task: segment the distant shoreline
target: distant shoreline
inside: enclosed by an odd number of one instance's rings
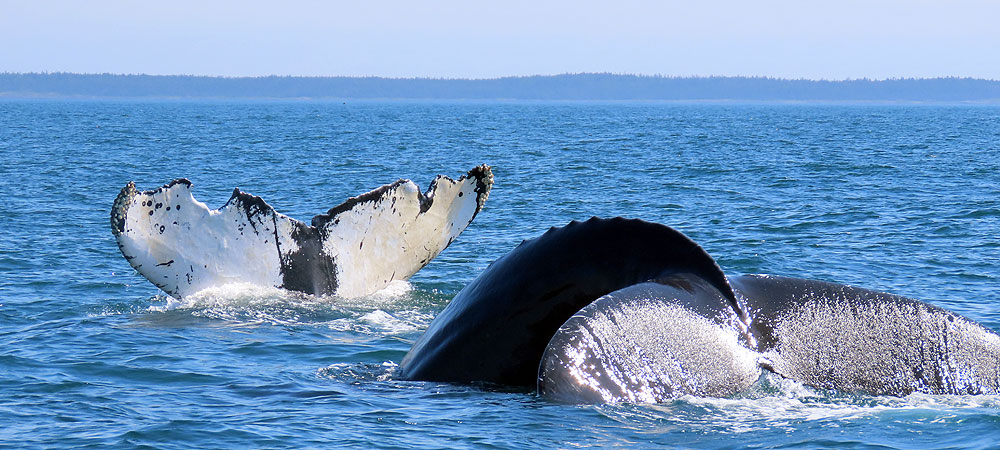
[[[948,78],[828,81],[824,80],[792,80],[761,77],[672,77],[623,75],[592,73],[483,79],[452,79],[356,77],[231,77],[49,73],[0,73],[0,99],[66,99],[89,100],[101,99],[182,101],[188,100],[333,101],[398,101],[519,102],[706,103],[859,103],[922,104],[927,103],[1000,104],[1000,81],[968,78]]]
[[[233,102],[260,103],[375,104],[379,103],[446,104],[494,104],[529,105],[533,104],[564,105],[599,105],[603,104],[612,105],[735,105],[768,105],[807,106],[811,105],[850,106],[971,106],[996,107],[1000,105],[1000,99],[982,100],[785,100],[779,99],[769,100],[713,99],[650,100],[635,99],[621,100],[558,99],[456,98],[387,98],[283,97],[224,97],[192,96],[184,97],[146,96],[50,96],[22,95],[0,92],[0,102],[45,102],[84,102],[189,103],[229,103]]]

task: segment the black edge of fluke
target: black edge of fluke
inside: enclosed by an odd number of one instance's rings
[[[360,195],[349,198],[341,204],[331,208],[325,213],[314,216],[311,221],[311,225],[316,228],[320,228],[341,213],[351,210],[359,204],[367,202],[376,202],[381,201],[385,193],[411,180],[405,179],[400,179],[390,184],[384,185]]]
[[[128,206],[136,194],[134,182],[130,181],[122,188],[114,201],[110,214],[110,224],[113,235],[117,236],[124,232]]]
[[[484,382],[510,386],[535,386],[539,361],[549,340],[566,320],[589,303],[604,295],[625,287],[677,273],[695,273],[716,287],[735,305],[735,296],[719,266],[702,248],[678,231],[666,226],[637,219],[602,219],[594,217],[584,222],[574,221],[563,227],[550,229],[538,238],[524,241],[512,251],[497,260],[460,292],[436,318],[403,359],[397,374],[404,379],[429,381]]]
[[[418,199],[420,206],[420,213],[425,213],[433,204],[435,190],[440,179],[459,183],[469,178],[475,179],[477,184],[475,191],[477,195],[477,207],[474,213],[473,218],[481,211],[487,199],[493,183],[493,175],[490,165],[482,164],[455,180],[447,176],[440,175],[430,182],[426,191],[418,191]],[[400,179],[390,184],[384,185],[368,192],[348,199],[342,203],[330,209],[325,213],[314,216],[311,221],[312,227],[321,228],[340,214],[353,209],[359,204],[367,202],[378,202],[383,200],[386,193],[409,181],[409,179]]]
[[[485,164],[483,164],[472,169],[464,176],[457,181],[461,181],[467,177],[473,178],[477,181],[477,185],[474,190],[477,194],[477,207],[470,221],[471,222],[482,209],[488,197],[494,181],[494,179],[491,167]]]
[[[111,211],[110,223],[113,235],[117,236],[125,231],[124,227],[127,216],[128,209],[135,196],[140,194],[145,195],[152,195],[161,192],[178,184],[186,184],[189,188],[192,184],[187,178],[177,178],[155,189],[138,192],[133,181],[129,181],[120,191],[113,204]]]
[[[273,207],[266,202],[261,197],[241,191],[237,186],[234,190],[230,198],[220,209],[220,210],[232,204],[237,206],[244,211],[244,216],[250,221],[250,225],[255,227],[252,219],[259,215],[270,215],[277,214]]]

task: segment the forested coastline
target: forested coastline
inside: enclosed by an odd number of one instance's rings
[[[669,77],[594,73],[473,79],[392,78],[372,77],[299,77],[291,76],[231,77],[53,73],[0,73],[0,97],[171,98],[351,99],[537,100],[678,101],[879,101],[1000,102],[1000,81],[968,78],[915,78],[876,80],[795,80],[764,77]]]

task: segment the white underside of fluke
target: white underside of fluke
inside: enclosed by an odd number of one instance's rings
[[[337,294],[344,296],[359,296],[379,290],[393,280],[405,280],[429,262],[455,239],[468,225],[479,210],[475,180],[467,179],[459,183],[440,176],[431,184],[437,188],[425,195],[433,203],[426,212],[421,212],[420,191],[413,182],[405,182],[387,192],[381,201],[365,202],[339,214],[325,226],[327,238],[323,240],[323,251],[329,255],[336,255]]]
[[[207,288],[233,283],[243,283],[345,297],[363,296],[378,291],[394,280],[406,280],[448,246],[469,224],[482,207],[492,185],[492,172],[483,164],[457,180],[438,175],[425,194],[410,180],[401,180],[350,199],[326,213],[315,217],[311,226],[276,212],[260,198],[236,190],[224,206],[215,211],[193,198],[189,180],[177,180],[155,190],[138,192],[131,182],[119,194],[111,213],[111,227],[123,255],[137,271],[171,296],[181,298]]]

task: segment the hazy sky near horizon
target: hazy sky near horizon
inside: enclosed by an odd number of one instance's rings
[[[677,76],[742,75],[821,79],[957,76],[1000,79],[1000,1],[844,0],[826,2],[705,0],[697,2],[635,1],[522,1],[482,2],[453,0],[431,1],[208,1],[174,0],[169,2],[0,0],[0,72],[55,72],[181,74],[236,76],[278,75],[485,78],[515,75],[603,72]]]

